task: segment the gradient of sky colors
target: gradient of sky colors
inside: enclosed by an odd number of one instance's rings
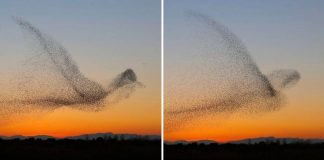
[[[275,112],[253,115],[221,115],[216,118],[213,116],[208,116],[195,121],[188,127],[170,132],[164,132],[165,140],[192,140],[211,139],[219,141],[225,141],[250,137],[274,136],[279,137],[295,137],[324,138],[324,91],[324,85],[322,84],[324,80],[324,34],[323,30],[324,24],[324,2],[319,0],[275,0],[269,1],[247,0],[228,1],[224,0],[165,0],[165,62],[172,61],[173,57],[178,56],[177,47],[191,47],[190,43],[183,46],[175,46],[173,42],[178,38],[177,32],[181,30],[183,14],[187,10],[192,10],[204,13],[215,19],[228,27],[245,43],[251,54],[263,73],[268,73],[273,70],[284,68],[292,68],[298,70],[302,77],[299,83],[285,92],[288,103],[280,110]],[[172,72],[172,67],[179,65],[170,63],[165,70]]]
[[[136,72],[139,81],[147,87],[138,89],[127,99],[109,106],[103,112],[86,112],[63,107],[50,113],[35,113],[0,117],[0,135],[34,135],[43,134],[61,137],[71,135],[102,132],[146,134],[160,134],[161,123],[160,119],[161,103],[160,87],[161,80],[160,73],[160,46],[161,42],[160,31],[160,0],[128,0],[114,1],[98,0],[94,1],[78,0],[67,1],[63,0],[53,1],[49,0],[19,1],[5,0],[0,2],[0,57],[1,61],[0,66],[1,82],[16,72],[17,65],[20,65],[22,60],[28,56],[28,50],[21,31],[11,20],[12,16],[21,17],[30,22],[44,32],[50,35],[66,47],[80,68],[81,72],[91,79],[104,84],[126,69],[131,68]],[[1,83],[2,87],[6,85]]]
[[[21,1],[4,0],[0,4],[0,72],[1,76],[0,80],[4,80],[14,73],[18,63],[29,55],[20,29],[11,21],[10,16],[22,17],[52,36],[66,47],[79,66],[81,71],[88,77],[103,84],[127,68],[133,68],[141,82],[145,84],[146,88],[138,89],[130,98],[108,107],[102,112],[84,112],[64,107],[46,114],[38,113],[8,117],[0,117],[0,135],[29,135],[46,134],[60,137],[86,133],[104,132],[150,134],[160,134],[160,62],[160,0],[125,0],[113,1],[99,0],[95,1],[77,0],[68,1],[62,0],[53,1],[47,0]],[[274,0],[270,1],[244,0],[231,1],[223,0],[165,0],[165,61],[171,61],[173,56],[178,56],[172,45],[173,40],[177,38],[177,30],[181,30],[178,19],[182,17],[184,11],[189,9],[204,13],[214,18],[228,27],[243,40],[262,72],[267,73],[273,70],[283,68],[292,68],[298,70],[302,77],[298,84],[285,92],[288,102],[280,111],[255,115],[221,115],[216,119],[208,117],[198,120],[190,127],[175,131],[165,133],[165,140],[175,140],[184,139],[188,140],[209,139],[224,141],[243,138],[264,136],[324,138],[324,87],[322,83],[324,79],[324,16],[324,2],[320,0]],[[177,67],[175,63],[169,67]],[[1,87],[6,85],[0,82]]]

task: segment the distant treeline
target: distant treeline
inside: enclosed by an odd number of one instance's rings
[[[206,145],[201,143],[179,144],[165,144],[164,151],[165,159],[168,160],[218,160],[324,160],[324,143],[313,144],[306,142],[287,143],[271,142],[259,142],[261,143],[249,144],[220,144],[214,143]]]
[[[126,140],[122,139],[110,138],[109,137],[105,138],[100,137],[93,140],[80,140],[62,139],[58,139],[50,138],[45,140],[32,138],[24,139],[25,140],[18,139],[6,140],[0,139],[0,160],[15,159],[32,159],[61,160],[66,159],[70,160],[75,159],[81,160],[104,159],[108,159],[112,160],[117,159],[141,159],[157,160],[161,159],[161,140],[134,139]]]

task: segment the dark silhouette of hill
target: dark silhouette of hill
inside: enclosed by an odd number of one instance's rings
[[[282,144],[299,143],[309,143],[313,144],[320,143],[324,143],[324,139],[316,138],[309,139],[299,138],[291,138],[287,137],[285,138],[267,137],[258,137],[256,138],[251,138],[236,140],[226,142],[226,143],[235,144],[255,144],[263,142],[268,143],[273,143],[273,142]],[[194,143],[209,145],[207,144],[221,143],[211,140],[204,140],[192,141],[180,140],[178,141],[172,141],[174,142],[165,141],[166,144],[172,145],[181,144],[186,145]]]
[[[110,133],[99,133],[89,134],[85,134],[74,136],[69,136],[62,138],[57,138],[52,136],[46,135],[27,136],[20,135],[8,136],[0,136],[0,139],[7,140],[18,139],[22,140],[30,138],[46,140],[47,139],[53,138],[54,139],[62,139],[81,140],[95,140],[98,138],[110,139],[125,140],[141,139],[152,140],[160,140],[162,136],[158,135],[147,135],[129,134],[116,134],[112,133],[108,132]]]
[[[164,143],[164,156],[166,160],[219,160],[284,160],[322,160],[324,157],[324,142],[314,143],[307,141],[299,141],[288,143],[285,141],[263,141],[252,143],[222,143],[224,144],[216,143],[217,142],[208,144],[200,142],[174,143]]]
[[[12,139],[0,139],[0,160],[19,159],[30,159],[37,160],[35,159],[58,160],[73,160],[71,159],[86,160],[100,159],[118,160],[122,159],[157,160],[161,159],[161,139],[151,139],[146,136],[140,136],[129,138],[127,140],[128,135],[104,136],[99,136],[95,138],[88,138],[92,136],[87,135],[84,140],[83,137],[74,139],[57,139],[46,136],[38,136],[26,138],[19,137]]]

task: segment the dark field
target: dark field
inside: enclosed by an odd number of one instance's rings
[[[30,159],[37,160],[35,159],[50,160],[61,160],[65,159],[70,160],[74,159],[83,160],[103,159],[116,160],[122,159],[133,160],[157,160],[161,159],[161,140],[116,140],[112,139],[110,140],[106,140],[99,138],[95,140],[69,140],[65,139],[59,140],[52,139],[44,140],[26,139],[28,140],[0,140],[0,160],[14,159],[18,159],[25,160]]]
[[[165,143],[164,154],[165,160],[324,160],[324,144],[288,144],[270,143],[248,144],[214,144],[206,145],[193,143],[195,144],[184,145],[180,144],[176,145],[166,145]]]

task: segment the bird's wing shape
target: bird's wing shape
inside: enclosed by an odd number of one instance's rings
[[[56,69],[66,81],[69,85],[81,99],[88,100],[97,100],[106,96],[106,92],[101,85],[95,82],[90,80],[83,75],[80,71],[78,67],[69,54],[65,48],[60,44],[49,36],[43,33],[38,29],[28,22],[20,18],[14,18],[14,20],[23,30],[28,36],[37,41],[38,48],[39,48],[41,53],[47,55],[56,68]]]

